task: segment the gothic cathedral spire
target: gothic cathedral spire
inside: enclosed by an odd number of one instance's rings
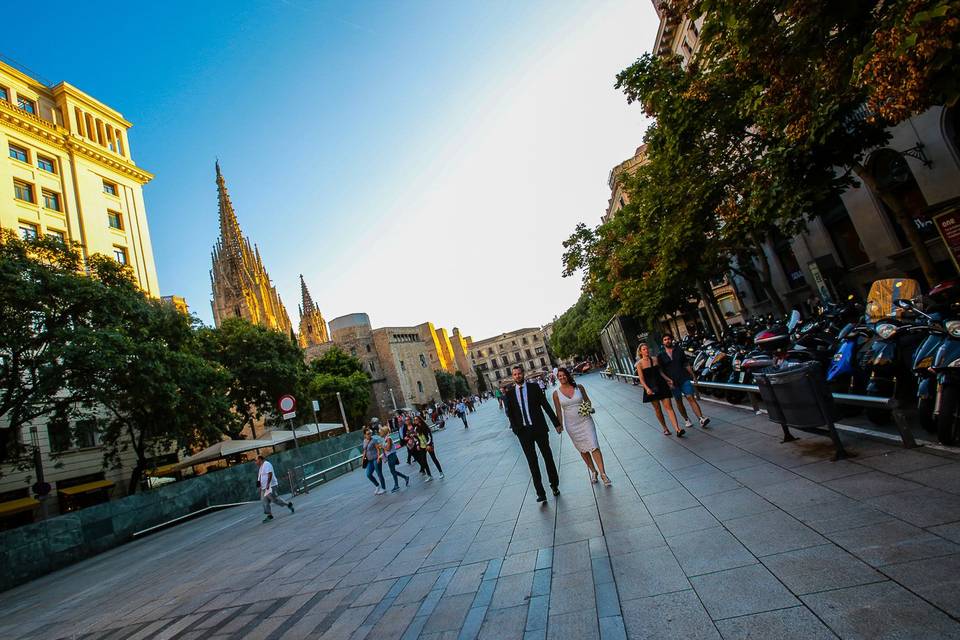
[[[321,313],[314,303],[301,273],[300,278],[302,299],[300,307],[300,316],[299,339],[300,345],[304,348],[328,342],[329,338],[326,323]]]
[[[244,237],[226,187],[218,160],[215,164],[220,226],[220,236],[214,248],[212,256],[211,282],[213,295],[212,306],[215,324],[219,326],[227,318],[238,317],[285,334],[292,333],[291,322],[279,296],[260,260],[258,249]]]

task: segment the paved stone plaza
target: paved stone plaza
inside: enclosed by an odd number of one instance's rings
[[[779,444],[779,428],[751,412],[704,403],[715,419],[709,430],[691,429],[684,440],[663,436],[635,387],[590,376],[582,377],[598,409],[597,420],[612,486],[590,485],[582,461],[565,436],[552,438],[559,455],[562,496],[538,506],[518,444],[494,402],[483,404],[465,431],[456,419],[435,440],[446,478],[425,485],[418,476],[399,494],[376,496],[359,470],[337,479],[296,500],[296,515],[277,508],[274,522],[262,525],[259,504],[228,509],[150,536],[0,595],[0,638],[322,638],[326,639],[619,638],[960,638],[960,457],[933,449],[906,450],[844,436],[855,459],[834,463],[827,438],[806,434],[792,444]]]

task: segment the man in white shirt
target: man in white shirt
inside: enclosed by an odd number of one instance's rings
[[[294,507],[292,503],[284,500],[277,495],[278,483],[271,463],[265,459],[263,455],[258,455],[256,459],[258,470],[258,483],[265,516],[263,520],[265,524],[273,519],[270,502],[289,508],[290,512],[294,514]]]

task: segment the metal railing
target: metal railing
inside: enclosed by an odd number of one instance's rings
[[[896,398],[881,397],[842,393],[832,393],[833,400],[836,404],[854,406],[891,411],[892,416],[904,448],[913,448],[917,445],[904,410]],[[697,381],[692,384],[698,389],[704,389],[739,392],[745,393],[750,398],[751,404],[755,412],[760,410],[761,403],[759,389],[757,385]],[[614,378],[639,384],[640,378],[635,375],[612,372],[608,375]]]

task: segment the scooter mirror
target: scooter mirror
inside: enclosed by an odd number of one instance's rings
[[[903,309],[911,309],[915,306],[912,301],[908,299],[901,299],[903,298],[895,300],[894,303],[895,305]]]
[[[848,323],[843,327],[838,335],[838,340],[843,340],[848,335],[855,325],[852,323]]]
[[[788,330],[792,332],[800,321],[800,313],[795,309],[791,311],[789,320],[787,326]]]

